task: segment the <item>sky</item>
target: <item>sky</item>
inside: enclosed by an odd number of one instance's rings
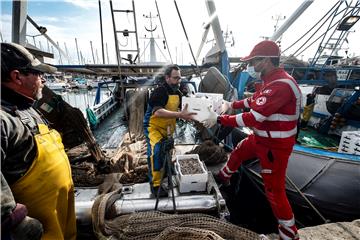
[[[79,49],[86,63],[93,63],[93,59],[90,42],[92,41],[95,62],[100,63],[102,59],[98,0],[65,0],[59,1],[49,0],[45,1],[27,0],[28,14],[38,25],[47,27],[47,35],[53,39],[65,52],[65,45],[71,59],[70,63],[62,57],[62,64],[79,64],[75,42],[75,37],[78,42]],[[247,55],[256,43],[273,34],[275,26],[279,28],[303,2],[303,0],[214,0],[221,27],[224,33],[227,32],[234,40],[235,45],[231,47],[231,42],[227,43],[227,50],[230,56],[239,57]],[[203,25],[209,18],[205,4],[205,0],[176,0],[189,40],[188,44],[173,0],[157,0],[159,10],[165,34],[173,62],[180,64],[194,64],[189,45],[191,46],[195,55],[198,51],[203,31]],[[282,36],[281,41],[281,49],[285,50],[317,22],[338,0],[315,0],[312,4]],[[149,61],[149,55],[148,38],[151,33],[145,30],[151,28],[149,19],[143,16],[157,16],[155,0],[135,0],[136,18],[141,57],[141,61]],[[108,47],[107,55],[105,47],[105,62],[116,63],[116,57],[112,20],[109,0],[101,0],[104,40],[104,45]],[[2,41],[11,42],[12,1],[6,0],[1,0],[1,25],[0,29]],[[348,48],[347,55],[351,57],[360,55],[360,21],[350,30],[352,30],[343,46]],[[164,49],[163,38],[159,18],[153,18],[154,37],[158,46],[157,53],[158,61],[170,61],[168,49]],[[48,49],[46,39],[42,36],[38,36],[38,31],[28,22],[27,28],[28,42],[34,45],[34,39],[36,45],[44,50]],[[133,15],[123,13],[115,13],[116,29],[121,30],[126,29],[133,30]],[[135,49],[136,44],[135,37],[126,38],[119,34],[119,43],[121,48]],[[205,45],[198,60],[201,64],[202,57],[210,50],[214,42],[211,30]],[[113,0],[114,9],[131,9],[131,0]],[[298,58],[304,60],[313,57],[317,48],[318,44],[298,54]],[[54,50],[55,60],[51,63],[60,64],[58,52]],[[288,55],[295,52],[298,47],[295,46],[284,53]],[[345,51],[339,54],[346,55]]]

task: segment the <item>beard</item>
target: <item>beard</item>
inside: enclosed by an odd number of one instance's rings
[[[35,91],[34,98],[36,100],[40,100],[42,97],[43,96],[42,91],[43,88],[41,87],[39,88]]]

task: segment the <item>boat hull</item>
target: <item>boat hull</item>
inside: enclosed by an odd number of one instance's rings
[[[316,153],[311,153],[311,150],[300,146],[295,146],[294,150],[289,159],[287,171],[287,177],[292,181],[319,211],[325,218],[334,221],[350,221],[360,218],[360,156],[344,154],[326,154],[327,151],[319,151]],[[299,193],[293,185],[287,182],[286,189],[291,205],[310,209],[309,205]],[[259,184],[263,184],[260,173],[261,168],[258,160],[245,165],[246,169],[250,174]]]

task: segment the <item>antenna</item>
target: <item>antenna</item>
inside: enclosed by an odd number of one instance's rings
[[[275,22],[274,29],[274,34],[278,29],[279,23],[281,20],[285,20],[286,18],[286,16],[283,16],[279,14],[278,14],[274,16],[272,16],[272,18]]]
[[[149,15],[147,15],[143,14],[143,17],[147,19],[149,19],[150,24],[150,28],[148,28],[145,26],[146,31],[150,32],[151,33],[150,40],[150,62],[155,62],[157,61],[156,57],[155,46],[155,39],[153,35],[153,33],[157,28],[157,26],[153,27],[153,19],[157,18],[158,16],[158,14],[157,14],[154,16],[153,16],[150,11]],[[145,52],[145,49],[144,50]]]
[[[275,22],[274,27],[274,33],[276,33],[279,27],[279,22],[286,19],[286,16],[280,15],[282,14],[278,14],[274,16],[272,16],[272,18]],[[282,34],[276,41],[278,44],[279,45],[280,45],[282,37]]]

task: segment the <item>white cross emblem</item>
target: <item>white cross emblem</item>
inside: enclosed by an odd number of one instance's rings
[[[256,99],[256,104],[259,105],[264,105],[266,102],[266,97],[262,96],[262,97]]]

